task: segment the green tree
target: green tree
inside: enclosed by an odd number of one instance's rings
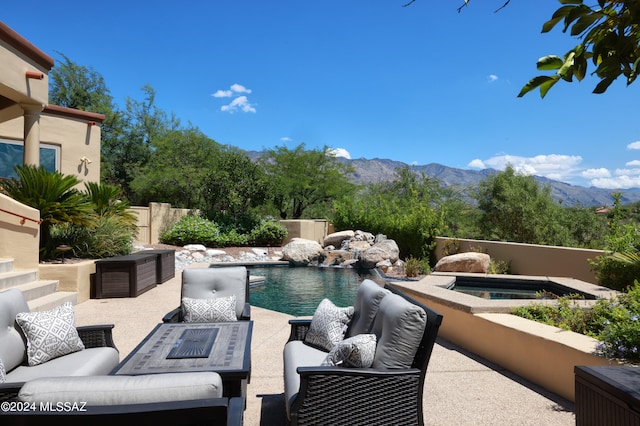
[[[0,188],[2,192],[19,202],[39,210],[41,219],[40,238],[40,260],[53,258],[55,254],[55,247],[52,243],[51,236],[51,229],[55,224],[70,223],[81,225],[91,224],[93,219],[92,215],[93,211],[92,206],[87,197],[74,188],[80,183],[79,179],[72,175],[64,175],[59,172],[49,172],[41,166],[37,167],[30,165],[15,166],[15,169],[18,179],[5,180]]]
[[[512,166],[508,166],[504,171],[491,176],[480,183],[476,196],[481,214],[479,225],[484,239],[493,240],[537,244],[562,245],[561,241],[567,241],[567,230],[557,223],[557,219],[562,213],[560,205],[554,201],[551,195],[549,186],[542,187],[533,177],[516,173]]]
[[[174,207],[191,208],[203,208],[206,204],[204,197],[204,188],[205,180],[211,172],[212,160],[219,155],[220,145],[206,136],[196,128],[174,129],[158,135],[147,135],[153,139],[153,151],[145,165],[139,167],[137,175],[131,183],[131,188],[136,193],[135,199],[144,204],[154,201],[171,203]]]
[[[328,212],[333,201],[338,198],[353,191],[354,186],[348,179],[347,174],[352,171],[350,167],[340,162],[330,151],[326,146],[321,150],[305,150],[304,144],[300,144],[295,149],[291,150],[283,146],[268,151],[261,161],[268,177],[273,184],[272,203],[282,219],[297,219],[305,217],[306,210],[319,207]]]
[[[443,192],[437,180],[416,174],[408,167],[396,169],[396,175],[393,181],[369,184],[354,195],[341,197],[334,204],[333,223],[337,229],[358,229],[376,234],[383,234],[397,242],[402,258],[410,258],[429,259],[434,243],[434,239],[442,228],[444,212],[443,206]]]

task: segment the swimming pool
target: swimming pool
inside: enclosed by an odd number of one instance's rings
[[[296,316],[311,316],[322,299],[329,298],[337,307],[349,306],[353,304],[358,287],[364,279],[371,279],[383,285],[384,281],[377,272],[352,268],[316,267],[264,266],[265,267],[247,266],[251,276],[260,276],[265,277],[264,283],[250,286],[250,301],[251,305]]]
[[[486,299],[494,300],[513,299],[552,299],[571,294],[587,299],[593,300],[597,298],[590,294],[574,289],[566,287],[550,281],[500,278],[470,277],[456,277],[455,282],[448,289]]]

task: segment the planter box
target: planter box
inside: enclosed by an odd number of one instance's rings
[[[157,267],[156,280],[157,284],[163,283],[175,277],[175,250],[165,249],[160,249],[156,250],[145,250],[136,254],[152,254],[157,256],[156,261],[156,269]]]
[[[95,288],[92,297],[99,299],[103,298],[122,297],[135,297],[149,290],[157,285],[157,255],[153,254],[134,254],[125,256],[119,256],[103,259],[96,261],[96,273],[94,286]]]
[[[575,390],[576,394],[575,405],[576,425],[603,425],[608,424],[620,426],[635,425],[640,425],[640,368],[627,366],[575,366]]]

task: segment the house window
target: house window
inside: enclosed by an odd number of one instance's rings
[[[22,141],[15,141],[0,139],[0,178],[18,178],[14,170],[14,166],[23,164],[23,157],[24,147]],[[40,145],[40,163],[46,170],[51,172],[59,170],[60,162],[60,147],[53,145],[42,143]]]

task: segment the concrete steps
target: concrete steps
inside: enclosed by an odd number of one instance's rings
[[[77,293],[57,291],[58,285],[58,280],[39,280],[37,270],[13,270],[13,259],[4,258],[0,260],[0,292],[10,288],[16,288],[22,291],[31,311],[37,311],[48,310],[60,305],[65,302],[70,301],[73,305],[77,304]]]

